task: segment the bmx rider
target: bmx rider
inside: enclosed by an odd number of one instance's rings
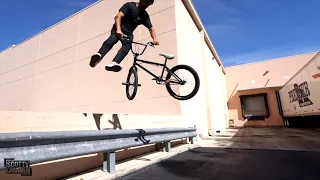
[[[156,35],[155,30],[151,22],[149,15],[146,10],[148,7],[154,3],[154,0],[139,0],[139,2],[127,2],[120,8],[118,13],[115,17],[115,22],[112,27],[110,36],[103,43],[99,51],[92,56],[89,65],[94,68],[112,48],[118,41],[122,39],[125,33],[132,42],[133,38],[134,38],[133,33],[137,26],[141,25],[141,24],[145,26],[149,31],[155,45],[159,45]],[[126,41],[121,41],[122,45],[121,49],[118,52],[110,64],[106,65],[105,69],[109,71],[117,72],[121,71],[122,68],[120,64],[122,60],[126,57],[130,50],[130,42]]]

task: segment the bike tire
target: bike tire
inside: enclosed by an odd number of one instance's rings
[[[137,93],[138,85],[138,76],[137,71],[135,67],[131,67],[129,71],[127,76],[126,87],[126,95],[129,100],[133,100],[135,97]],[[134,89],[132,94],[130,96],[130,94],[129,90],[130,86],[134,86]],[[130,82],[130,78],[132,74],[134,77],[134,81],[131,85]]]
[[[171,73],[172,73],[175,73],[175,71],[182,69],[189,71],[193,76],[195,80],[195,86],[191,93],[188,94],[184,96],[176,95],[178,94],[174,93],[170,85],[171,84],[170,82],[166,84],[166,88],[169,94],[174,98],[178,100],[188,100],[194,97],[197,93],[199,89],[200,85],[200,79],[198,73],[191,67],[190,66],[181,64],[181,65],[174,66],[171,70],[170,68],[171,74],[169,71],[166,78],[167,80],[171,78],[172,74]]]

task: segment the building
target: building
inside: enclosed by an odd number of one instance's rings
[[[123,69],[120,73],[105,72],[104,65],[112,60],[121,44],[116,45],[96,68],[90,68],[89,63],[90,56],[96,52],[103,42],[109,35],[116,14],[121,5],[129,1],[125,0],[109,0],[107,1],[99,1],[13,47],[8,48],[0,53],[0,132],[46,131],[119,129],[198,126],[200,138],[218,130],[222,130],[228,127],[228,121],[227,96],[225,88],[225,74],[223,66],[216,51],[205,30],[191,0],[173,0],[157,1],[148,10],[156,30],[160,46],[153,48],[148,48],[141,58],[157,62],[164,62],[164,58],[158,55],[162,52],[177,55],[174,59],[168,61],[168,66],[172,67],[178,64],[187,64],[193,67],[199,74],[201,81],[199,92],[193,99],[186,101],[179,101],[174,99],[169,95],[164,86],[159,86],[153,81],[151,76],[142,70],[138,71],[140,85],[136,98],[130,102],[126,97],[125,88],[121,83],[125,81],[128,71],[132,64],[133,57],[131,53],[122,61]],[[93,167],[100,166],[103,159],[101,153],[96,155],[81,157],[35,165],[33,171],[36,176],[55,178],[81,172]],[[155,145],[131,150],[118,152],[117,156],[118,160],[142,153],[154,150]],[[146,42],[150,41],[150,35],[146,28],[140,25],[135,32],[135,41]],[[147,68],[157,74],[161,75],[161,68],[146,65]],[[0,179],[9,179],[5,177]]]
[[[277,99],[275,91],[278,90],[304,66],[318,53],[316,52],[302,54],[252,63],[228,67],[226,69],[226,82],[229,116],[229,123],[231,127],[276,126],[283,126],[284,124],[279,112]]]

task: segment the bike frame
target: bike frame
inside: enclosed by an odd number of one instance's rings
[[[150,75],[154,77],[156,81],[157,80],[160,80],[158,81],[163,82],[167,80],[163,80],[164,71],[165,69],[170,73],[177,78],[179,82],[176,82],[170,80],[169,82],[173,83],[177,83],[179,84],[181,83],[178,83],[182,81],[178,76],[171,72],[169,68],[166,65],[168,59],[166,58],[165,57],[165,61],[163,64],[149,61],[141,59],[138,59],[138,56],[142,55],[145,51],[148,45],[154,47],[154,44],[152,42],[148,42],[147,44],[140,43],[132,41],[129,42],[131,42],[130,45],[131,52],[133,53],[134,57],[134,59],[133,66],[137,66],[144,70],[146,72]],[[146,63],[144,64],[149,64],[157,66],[162,66],[162,72],[160,77],[157,76],[153,73],[141,65],[136,62]],[[142,52],[143,53],[137,53],[133,52],[132,47],[132,43],[140,45],[145,46]]]

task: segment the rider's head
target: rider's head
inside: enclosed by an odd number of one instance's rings
[[[146,9],[147,8],[154,3],[154,0],[140,0],[139,3],[139,7],[143,9]]]

